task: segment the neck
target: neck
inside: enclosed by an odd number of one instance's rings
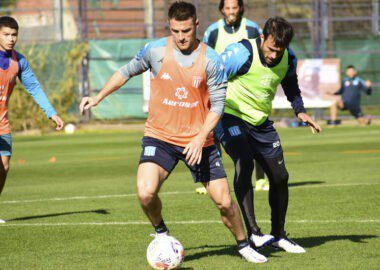
[[[197,38],[189,48],[185,50],[181,50],[181,49],[177,47],[177,46],[173,41],[174,47],[175,49],[179,51],[183,54],[185,55],[189,55],[198,48],[200,42]]]

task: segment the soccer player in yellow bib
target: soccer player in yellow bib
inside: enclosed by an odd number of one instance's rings
[[[272,246],[294,253],[301,253],[306,252],[303,248],[287,237],[285,230],[285,220],[288,203],[288,181],[289,175],[286,169],[280,139],[278,134],[269,118],[272,108],[272,102],[280,82],[297,118],[311,127],[313,133],[322,131],[320,127],[306,112],[298,84],[296,71],[297,61],[296,54],[288,47],[294,35],[292,26],[284,19],[280,17],[275,17],[267,20],[260,38],[252,39],[244,39],[240,42],[229,45],[221,55],[228,77],[226,104],[223,117],[214,132],[223,146],[228,155],[232,158],[235,166],[234,189],[246,226],[251,243],[258,247],[265,245],[272,241]],[[272,227],[270,235],[263,235],[255,220],[252,182],[253,158],[260,163],[269,179],[270,184],[269,199],[271,210],[271,223]]]
[[[244,11],[244,4],[243,0],[221,0],[219,3],[219,10],[224,17],[208,27],[204,35],[203,42],[215,50],[219,55],[223,52],[227,46],[243,39],[251,39],[259,37],[262,32],[258,24],[243,17]],[[269,183],[265,178],[263,170],[260,165],[256,161],[256,185],[255,190],[269,190]],[[195,191],[200,194],[207,194],[205,187],[199,187]],[[217,143],[217,138],[215,138]]]

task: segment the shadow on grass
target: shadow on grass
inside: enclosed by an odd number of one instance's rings
[[[41,215],[30,216],[14,218],[15,219],[9,219],[6,221],[20,221],[36,219],[47,218],[52,217],[69,215],[80,214],[88,213],[103,214],[103,215],[110,214],[108,211],[108,210],[103,209],[99,209],[97,210],[92,210],[80,211],[66,212],[60,213],[56,213]]]
[[[328,242],[335,241],[348,240],[352,242],[357,243],[365,244],[367,243],[366,239],[376,238],[380,237],[376,235],[331,235],[329,236],[317,236],[313,237],[297,238],[291,239],[293,240],[298,244],[306,249],[315,247],[320,246]],[[272,253],[274,253],[278,251],[283,251],[281,250],[277,250],[270,247],[266,247],[261,250],[259,250],[259,252],[266,256],[270,256],[273,257]]]
[[[303,182],[297,182],[289,183],[288,186],[291,187],[301,186],[308,185],[312,185],[323,184],[326,182],[322,181],[305,181]]]
[[[363,244],[368,243],[364,240],[380,237],[376,235],[332,235],[330,236],[319,236],[313,237],[297,238],[293,240],[306,249],[316,247],[328,242],[333,241],[348,240],[355,243],[361,243]],[[184,258],[186,262],[199,259],[204,257],[213,256],[220,256],[224,255],[235,256],[240,256],[237,249],[236,245],[202,245],[204,246],[186,248],[185,251],[196,250],[195,254],[188,255]],[[257,251],[265,256],[275,257],[279,257],[273,254],[280,250],[277,250],[270,247],[266,247]],[[213,249],[211,250],[202,250],[204,249]]]
[[[235,245],[205,245],[203,246],[187,248],[186,247],[185,251],[196,250],[200,250],[195,253],[190,255],[186,255],[185,260],[186,262],[194,260],[197,260],[204,257],[215,256],[221,256],[225,255],[232,256],[240,257],[240,255],[238,252],[237,246]],[[202,251],[202,249],[212,249],[214,250],[210,250]],[[273,256],[271,257],[275,257],[277,256]]]

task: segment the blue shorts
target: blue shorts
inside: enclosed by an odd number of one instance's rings
[[[12,138],[10,133],[7,134],[1,135],[0,136],[0,156],[11,156],[12,154]]]
[[[364,116],[364,114],[363,114],[359,104],[353,103],[344,102],[344,106],[342,110],[346,110],[350,111],[351,115],[352,115],[356,118],[359,118]]]
[[[233,115],[225,113],[214,130],[214,133],[228,153],[228,148],[231,143],[249,146],[251,149],[241,149],[241,151],[251,151],[255,158],[276,158],[283,154],[283,151],[278,133],[273,126],[273,122],[267,119],[264,123],[259,126],[254,126],[243,120]]]
[[[164,169],[170,174],[177,164],[179,160],[182,160],[190,170],[194,180],[194,182],[206,182],[226,177],[226,175],[222,162],[220,154],[215,145],[203,148],[201,163],[197,165],[190,166],[185,159],[186,155],[182,154],[184,147],[177,146],[154,138],[144,136],[142,140],[142,151],[139,164],[146,162],[152,162],[158,165]]]

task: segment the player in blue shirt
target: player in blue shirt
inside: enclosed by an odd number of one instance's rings
[[[331,118],[328,122],[329,125],[335,125],[339,124],[337,117],[338,108],[342,110],[349,110],[352,115],[356,118],[360,125],[367,125],[371,123],[371,117],[363,115],[360,105],[361,95],[364,91],[367,95],[371,95],[371,88],[372,84],[370,80],[365,81],[357,76],[357,72],[355,67],[353,65],[349,65],[346,69],[346,73],[347,77],[342,80],[341,88],[332,96],[333,102],[332,106],[330,108],[330,118]]]

